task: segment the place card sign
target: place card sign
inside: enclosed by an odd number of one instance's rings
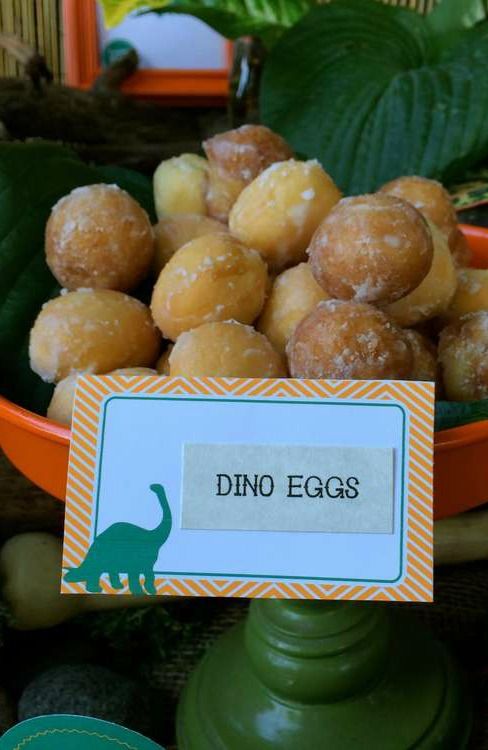
[[[117,750],[165,750],[162,746],[133,731],[114,723],[90,717],[74,715],[51,715],[32,718],[21,722],[0,737],[0,750]]]
[[[432,601],[432,484],[434,385],[426,382],[203,379],[138,376],[84,376],[79,379],[75,402],[66,505],[62,592],[159,595]]]

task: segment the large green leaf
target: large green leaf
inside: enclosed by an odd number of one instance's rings
[[[59,288],[44,260],[44,228],[52,206],[63,196],[77,186],[102,182],[113,182],[130,192],[154,218],[150,181],[138,174],[125,169],[113,168],[96,169],[83,163],[68,149],[52,144],[37,142],[26,144],[0,144],[0,393],[30,409],[44,413],[53,387],[43,383],[30,369],[28,361],[28,339],[30,328],[44,301],[58,293]]]
[[[203,21],[225,37],[232,39],[247,35],[254,35],[262,37],[264,41],[270,43],[281,33],[294,24],[313,6],[317,4],[317,0],[150,0],[146,2],[142,0],[102,0],[107,25],[112,26],[120,23],[128,13],[136,11],[156,11],[160,13],[171,13],[190,14]]]
[[[488,23],[483,23],[462,34],[454,45],[436,54],[434,42],[435,37],[426,19],[410,11],[382,5],[372,0],[338,0],[329,5],[317,7],[282,37],[272,51],[264,70],[261,94],[262,121],[284,136],[296,150],[312,158],[318,158],[347,194],[373,191],[383,182],[402,174],[415,173],[442,179],[453,179],[488,154]]]
[[[444,34],[470,28],[487,17],[487,6],[485,0],[441,0],[428,15],[427,21],[429,26],[435,33]]]

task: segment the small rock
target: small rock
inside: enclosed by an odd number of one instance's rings
[[[42,715],[57,714],[83,715],[111,721],[145,734],[150,731],[150,700],[145,690],[133,680],[98,665],[62,665],[50,669],[38,675],[24,690],[19,701],[18,712],[19,721]]]

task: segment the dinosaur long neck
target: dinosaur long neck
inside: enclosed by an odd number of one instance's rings
[[[152,533],[161,546],[166,540],[170,533],[172,525],[172,516],[171,511],[164,488],[160,485],[156,485],[151,488],[155,493],[160,503],[163,513],[162,519],[160,523],[152,532]]]

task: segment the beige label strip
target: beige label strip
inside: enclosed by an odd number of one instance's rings
[[[183,462],[182,529],[218,530],[289,531],[393,534],[394,485],[393,478],[393,448],[318,446],[184,444]]]

